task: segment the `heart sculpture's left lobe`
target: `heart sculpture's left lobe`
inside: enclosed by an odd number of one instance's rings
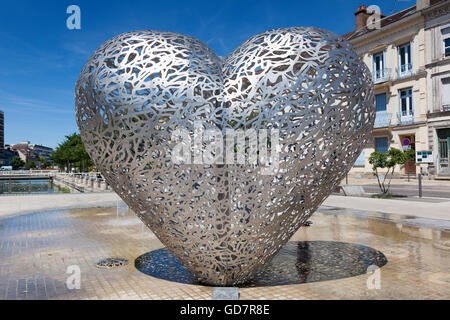
[[[226,57],[220,58],[204,44],[192,37],[169,32],[141,31],[125,33],[105,42],[88,60],[76,84],[76,105],[77,121],[86,149],[108,183],[179,260],[202,282],[215,285],[234,285],[247,281],[262,266],[269,261],[311,215],[341,181],[369,140],[375,116],[372,79],[369,70],[345,40],[327,31],[313,28],[288,28],[268,31],[257,35],[246,41]],[[218,132],[226,147],[213,154],[223,154],[222,161],[209,162],[198,156],[207,145],[209,138],[199,133]],[[180,142],[173,134],[186,132],[192,139],[183,140],[184,154],[190,155],[185,162],[174,161]],[[222,137],[229,132],[248,135],[244,147]],[[259,162],[229,162],[240,154],[245,158],[256,157]],[[261,148],[253,149],[257,132],[259,147],[265,146],[272,151],[269,157]]]

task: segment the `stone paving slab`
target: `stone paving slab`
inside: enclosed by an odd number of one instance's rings
[[[450,188],[450,180],[438,180],[430,179],[426,176],[423,176],[422,182],[424,186],[440,186],[444,188]],[[367,178],[354,178],[354,175],[349,175],[348,182],[350,184],[360,185],[371,184],[377,184],[377,181],[375,177]],[[411,176],[409,182],[406,177],[400,179],[398,178],[394,178],[391,180],[391,184],[417,185],[418,181],[416,176]],[[341,184],[346,184],[347,182],[345,178],[341,182]]]
[[[111,207],[125,204],[115,192],[106,192],[104,193],[53,194],[17,195],[0,196],[0,218],[15,215],[45,210],[83,208],[102,207]],[[374,198],[331,195],[324,201],[323,205],[327,206],[365,211],[376,211],[382,213],[397,214],[434,219],[450,220],[450,200],[443,200],[439,202],[432,202],[425,200],[414,199],[413,203],[410,199],[406,200],[390,199],[378,199]]]
[[[62,209],[81,208],[104,207],[110,207],[115,206],[117,202],[123,204],[123,201],[113,192],[104,192],[102,193],[84,193],[62,194],[43,194],[9,195],[0,196],[0,217],[5,217],[20,214],[46,210]]]
[[[435,219],[450,220],[450,201],[434,202],[426,202],[405,200],[393,199],[383,199],[360,197],[330,195],[323,203],[322,205],[364,211],[374,211],[382,213],[394,214]]]
[[[134,265],[134,260],[142,254],[163,247],[153,233],[145,228],[129,209],[121,207],[119,211],[114,208],[104,208],[44,211],[0,219],[0,299],[212,299],[213,287],[179,283],[152,277],[138,271]],[[296,241],[336,241],[369,246],[384,253],[389,262],[379,269],[379,288],[370,288],[374,274],[370,273],[343,279],[288,285],[240,288],[240,299],[450,299],[450,235],[445,230],[406,224],[401,224],[405,217],[389,218],[374,212],[355,214],[342,209],[327,209],[312,216],[312,226],[300,229],[291,240]],[[128,259],[130,263],[126,266],[109,269],[96,268],[96,262],[108,257],[116,257]],[[81,272],[80,289],[68,289],[67,282],[72,273],[67,273],[71,266],[77,266]]]

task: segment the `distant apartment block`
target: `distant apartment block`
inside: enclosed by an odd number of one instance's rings
[[[0,152],[5,149],[4,134],[4,112],[0,110]]]
[[[35,144],[30,144],[29,146],[30,148],[34,154],[34,155],[38,160],[40,157],[44,157],[46,160],[47,161],[51,161],[51,155],[53,151],[53,149],[52,148],[41,145]]]
[[[446,110],[450,93],[450,71],[448,67],[450,60],[450,29],[449,10],[450,2],[446,0],[417,0],[416,5],[389,16],[384,16],[379,12],[379,28],[368,27],[367,21],[372,21],[377,13],[362,5],[355,12],[355,30],[344,35],[353,45],[371,71],[374,83],[376,111],[375,127],[373,131],[373,139],[362,152],[351,172],[369,173],[372,169],[367,160],[373,151],[385,152],[391,147],[405,150],[412,149],[419,151],[435,151],[435,163],[402,166],[402,173],[416,174],[419,168],[432,174],[443,174],[447,172],[444,168],[448,167],[450,138],[450,109]],[[434,129],[430,129],[432,118],[435,123]]]
[[[14,156],[18,156],[26,163],[32,160],[35,161],[39,161],[40,157],[44,157],[47,162],[51,162],[51,154],[54,150],[52,148],[41,145],[36,144],[32,144],[28,141],[21,142],[17,144],[12,145],[5,148],[4,139],[4,112],[0,110],[0,166],[8,165],[11,160]]]
[[[0,167],[9,165],[10,161],[14,158],[13,157],[17,155],[17,152],[13,151],[7,146],[5,146],[4,137],[5,126],[4,121],[4,112],[0,110]]]
[[[51,161],[51,154],[54,150],[52,148],[36,144],[31,144],[29,141],[25,141],[11,146],[11,150],[16,151],[22,160],[27,163],[30,161],[38,161],[40,157],[44,157],[47,161]]]

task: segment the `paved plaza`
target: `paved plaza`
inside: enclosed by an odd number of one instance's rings
[[[0,222],[0,299],[212,299],[212,287],[179,282],[174,275],[152,276],[135,269],[135,258],[164,247],[155,237],[122,202],[120,207],[43,211],[2,218]],[[371,272],[333,280],[325,280],[319,276],[315,281],[302,271],[303,283],[285,281],[282,285],[261,285],[240,288],[240,299],[450,299],[450,221],[341,208],[324,204],[311,218],[312,226],[300,228],[291,240],[306,243],[329,243],[336,247],[361,247],[358,254],[343,257],[347,261],[367,259],[361,253],[366,246],[382,253],[387,261],[376,273]],[[99,261],[109,257],[123,258],[129,260],[129,265],[108,269],[95,267]],[[81,289],[68,289],[66,283],[71,274],[66,272],[77,265],[81,272]],[[308,259],[317,265],[326,261],[327,250]],[[376,274],[379,288],[368,285]],[[338,273],[345,265],[337,263],[333,272]],[[296,259],[294,250],[291,257],[284,258]],[[339,252],[334,252],[335,258],[339,259]]]

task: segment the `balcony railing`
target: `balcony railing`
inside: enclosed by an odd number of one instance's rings
[[[399,125],[405,125],[414,123],[414,115],[412,112],[408,114],[405,112],[402,112],[398,113],[398,121]]]
[[[364,150],[362,150],[361,154],[359,156],[356,160],[354,164],[354,166],[357,166],[364,167],[365,163],[365,161]]]
[[[405,65],[401,65],[397,70],[398,77],[399,79],[404,78],[405,78],[409,77],[413,75],[412,66],[412,64],[403,64]]]
[[[375,128],[386,127],[391,125],[392,114],[385,111],[379,111],[377,112],[376,113],[375,123],[374,126]]]
[[[390,68],[386,68],[384,69],[376,70],[373,72],[373,76],[374,84],[376,84],[388,81],[391,79],[391,70]]]

